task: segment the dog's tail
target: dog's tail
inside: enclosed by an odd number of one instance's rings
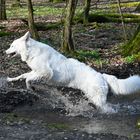
[[[127,94],[140,93],[140,76],[136,75],[128,77],[130,78],[122,79],[118,79],[114,76],[113,75],[103,74],[104,79],[106,80],[113,94],[117,94],[117,95],[121,94],[125,95]]]

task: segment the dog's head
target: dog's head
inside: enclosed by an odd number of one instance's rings
[[[11,54],[13,58],[14,57],[18,55],[20,55],[22,60],[22,61],[26,61],[27,57],[27,47],[26,43],[29,39],[30,38],[30,34],[28,31],[25,35],[18,39],[14,40],[12,44],[11,44],[9,49],[6,50],[6,54],[10,55],[11,57]]]

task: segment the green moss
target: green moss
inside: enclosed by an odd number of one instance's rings
[[[121,23],[122,21],[121,17],[119,13],[112,13],[96,12],[90,12],[89,17],[89,22],[97,22],[101,23],[108,22],[114,22]],[[139,23],[140,21],[140,17],[139,15],[129,14],[123,14],[125,24],[126,23]],[[78,22],[83,23],[83,19],[81,14],[80,14],[75,17],[75,21]]]
[[[135,34],[132,39],[125,44],[121,46],[123,56],[124,55],[125,56],[134,55],[136,59],[137,58],[140,58],[140,46],[139,48],[140,40],[140,26],[139,26]]]
[[[0,31],[0,37],[5,36],[11,35],[13,33],[7,32]]]

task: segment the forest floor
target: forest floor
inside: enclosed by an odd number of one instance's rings
[[[140,140],[140,134],[139,124],[140,116],[140,95],[120,96],[108,95],[108,102],[113,104],[119,109],[118,113],[112,114],[103,114],[97,111],[94,107],[83,95],[81,91],[68,88],[47,86],[40,83],[35,83],[36,91],[34,92],[26,90],[24,81],[22,81],[11,83],[6,83],[5,78],[8,76],[13,77],[24,73],[30,70],[25,63],[21,62],[20,58],[8,58],[4,51],[9,47],[13,40],[23,35],[27,30],[27,24],[20,19],[9,20],[0,22],[0,27],[4,27],[3,32],[9,32],[7,35],[0,37],[0,107],[0,140],[74,140]],[[119,23],[94,23],[86,26],[79,24],[73,26],[75,47],[80,55],[78,58],[98,71],[102,73],[107,73],[112,74],[120,78],[126,78],[131,75],[140,74],[140,62],[134,62],[132,57],[128,57],[126,58],[121,55],[119,46],[124,42],[122,29],[122,25]],[[49,44],[59,51],[62,32],[62,26],[58,28],[47,30],[39,30],[39,34],[42,42]],[[132,23],[130,24],[126,24],[128,38],[132,37],[137,28],[137,24]],[[50,19],[49,17],[36,20],[39,25]]]

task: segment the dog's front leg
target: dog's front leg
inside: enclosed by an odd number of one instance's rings
[[[36,81],[41,79],[43,75],[42,76],[36,73],[37,72],[33,72],[29,75],[28,76],[26,79],[26,85],[27,89],[35,90],[34,89],[33,85],[32,87],[31,85],[31,81]]]
[[[35,77],[37,77],[36,73],[34,71],[30,71],[32,72],[25,73],[19,76],[13,78],[9,78],[8,76],[7,80],[8,82],[17,81],[21,79],[26,79],[26,85],[27,89],[32,89],[30,85],[30,79],[38,79]]]
[[[8,82],[17,81],[21,79],[26,79],[28,76],[29,75],[33,72],[31,71],[32,72],[22,74],[22,75],[12,78],[9,78],[8,76],[7,80]]]
[[[33,72],[29,75],[28,76],[26,79],[26,85],[27,89],[32,89],[35,88],[31,86],[30,82],[32,81],[36,81],[40,80],[45,79],[46,83],[47,82],[52,78],[53,74],[53,73],[52,69],[46,69],[49,71],[45,72],[47,71],[43,72]]]

